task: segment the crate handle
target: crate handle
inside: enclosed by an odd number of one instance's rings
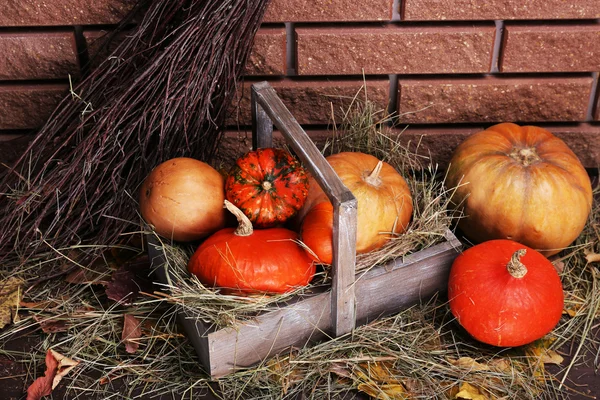
[[[251,85],[251,100],[253,144],[254,149],[272,146],[273,124],[281,132],[286,141],[307,168],[323,190],[333,205],[334,213],[333,236],[332,290],[332,300],[331,309],[333,333],[336,337],[349,332],[355,327],[355,292],[354,288],[356,255],[357,200],[351,192],[343,183],[312,141],[280,99],[268,82],[264,81]]]

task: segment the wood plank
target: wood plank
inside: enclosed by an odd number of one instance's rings
[[[272,147],[273,139],[273,124],[270,117],[267,114],[261,105],[256,100],[256,89],[253,85],[251,89],[251,100],[252,122],[252,145],[254,150],[261,148],[268,148]]]
[[[331,306],[334,323],[334,335],[338,336],[351,331],[355,325],[355,307],[354,284],[356,253],[356,226],[357,202],[354,196],[346,187],[312,141],[280,99],[273,88],[266,82],[260,82],[252,86],[254,96],[252,100],[260,104],[295,152],[327,195],[333,205],[334,212],[332,277],[332,287],[333,293]],[[253,111],[258,109],[253,105]]]

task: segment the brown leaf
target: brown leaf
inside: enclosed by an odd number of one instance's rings
[[[34,315],[33,317],[35,321],[39,324],[43,332],[48,334],[53,333],[64,332],[68,330],[68,326],[65,320],[53,320],[51,316],[46,318],[39,315]]]
[[[124,322],[122,334],[122,340],[126,346],[126,351],[129,353],[134,353],[138,350],[139,346],[138,340],[141,336],[141,325],[138,319],[134,316],[130,314],[125,314],[124,318]]]
[[[0,330],[18,318],[15,311],[18,307],[20,303],[22,295],[21,287],[23,283],[23,280],[14,277],[10,277],[0,282]]]
[[[600,262],[600,254],[599,254],[591,252],[589,253],[587,253],[586,256],[587,263]]]
[[[131,304],[137,297],[140,291],[148,292],[152,292],[152,284],[147,278],[150,271],[150,263],[148,257],[144,256],[137,259],[133,262],[121,267],[112,274],[111,281],[107,284],[106,293],[109,299],[126,304]]]
[[[44,396],[50,395],[52,391],[58,384],[63,377],[80,362],[68,358],[51,349],[47,351],[45,360],[46,368],[44,376],[37,378],[29,387],[27,391],[27,400],[39,400]]]
[[[556,271],[560,274],[564,271],[565,265],[565,263],[564,262],[560,260],[557,260],[552,262],[553,266],[554,266]]]

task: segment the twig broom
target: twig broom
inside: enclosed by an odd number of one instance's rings
[[[15,254],[24,261],[51,246],[58,249],[75,244],[112,244],[124,232],[135,227],[137,188],[150,169],[169,158],[185,155],[209,162],[219,142],[225,115],[245,66],[255,34],[261,22],[268,0],[148,0],[137,8],[145,10],[140,21],[108,59],[103,62],[62,101],[26,151],[1,179],[0,218],[0,259]]]

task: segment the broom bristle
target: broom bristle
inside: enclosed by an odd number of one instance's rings
[[[2,196],[0,207],[0,259],[10,254],[17,254],[24,260],[49,245],[59,248],[76,243],[114,243],[123,232],[140,227],[136,203],[138,186],[153,167],[168,159],[183,155],[209,162],[213,156],[224,124],[225,112],[231,102],[267,4],[268,0],[153,0],[141,6],[145,9],[143,18],[111,55],[94,70],[60,104],[26,151],[2,179]]]

